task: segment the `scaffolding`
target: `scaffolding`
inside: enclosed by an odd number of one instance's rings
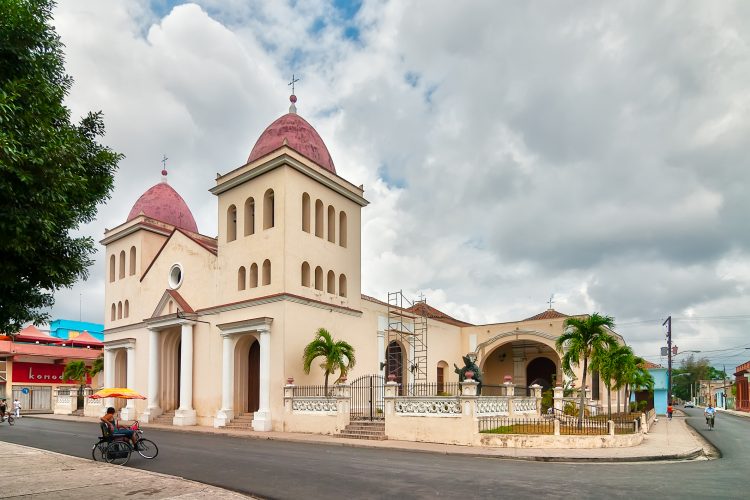
[[[388,345],[394,341],[398,342],[401,346],[408,347],[408,366],[409,380],[407,386],[411,395],[415,384],[427,384],[427,319],[424,315],[424,307],[420,308],[420,304],[426,305],[426,301],[423,297],[413,302],[408,300],[404,295],[402,290],[388,293]],[[394,359],[387,359],[388,366],[398,366],[403,361]]]

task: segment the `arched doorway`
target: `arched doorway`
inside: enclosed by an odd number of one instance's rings
[[[235,349],[235,396],[234,407],[239,414],[243,414],[247,413],[252,414],[259,410],[260,394],[260,347],[259,343],[255,337],[251,335],[245,335],[238,339]]]
[[[396,341],[392,341],[387,345],[386,356],[386,360],[387,366],[386,375],[395,374],[395,380],[399,385],[399,395],[403,395],[404,363],[402,346]]]
[[[543,391],[552,387],[553,380],[557,372],[557,368],[554,362],[548,358],[544,357],[538,357],[529,362],[526,368],[526,379],[529,385],[537,384],[543,387]]]
[[[179,407],[180,387],[181,351],[181,333],[179,329],[171,331],[167,331],[162,334],[161,359],[160,367],[161,366],[160,397],[162,412],[167,413],[175,410]]]

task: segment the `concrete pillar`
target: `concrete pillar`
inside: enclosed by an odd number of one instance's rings
[[[525,365],[525,355],[524,348],[514,346],[512,347],[513,363],[513,381],[514,385],[520,385],[525,386],[527,382],[526,380]]]
[[[214,420],[214,427],[225,427],[234,417],[233,408],[234,386],[234,351],[235,341],[231,335],[222,335],[222,405]]]
[[[542,387],[538,384],[534,384],[529,387],[531,391],[531,397],[536,398],[536,410],[537,416],[541,415],[542,393]]]
[[[388,327],[388,321],[387,317],[383,316],[378,316],[377,348],[379,366],[378,364],[379,371],[385,373],[386,366],[386,348],[385,341],[386,331]]]
[[[349,425],[350,419],[351,387],[347,384],[343,383],[337,385],[335,388],[335,396],[337,403],[337,414],[336,431],[340,432]]]
[[[159,353],[159,339],[160,331],[151,329],[149,333],[148,376],[148,383],[147,406],[146,410],[141,416],[141,420],[145,423],[151,422],[163,412],[160,406],[159,389],[160,372]]]
[[[562,386],[558,386],[554,388],[553,392],[554,404],[554,408],[556,413],[562,413],[564,405],[563,404],[564,390]]]
[[[260,337],[259,348],[260,346],[260,386],[259,409],[254,413],[253,428],[256,431],[268,431],[272,430],[272,421],[270,411],[270,378],[271,369],[270,365],[271,361],[270,344],[271,340],[269,327],[258,330]]]
[[[559,436],[560,434],[560,421],[559,419],[555,419],[553,423],[554,427],[554,434],[555,436]]]
[[[126,380],[127,388],[130,389],[135,390],[135,350],[132,346],[126,348]],[[136,418],[135,400],[127,400],[126,406],[121,411],[121,418],[124,420],[135,420]]]
[[[115,378],[115,350],[104,348],[104,386],[107,388],[114,388]],[[105,411],[107,407],[114,406],[114,398],[106,398],[103,407]]]
[[[181,325],[180,370],[180,384],[179,407],[176,411],[173,420],[173,425],[180,426],[195,425],[197,422],[197,416],[195,411],[192,406],[193,396],[193,323],[184,323]]]

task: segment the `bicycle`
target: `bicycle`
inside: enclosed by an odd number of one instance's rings
[[[15,422],[15,417],[11,414],[13,413],[7,413],[1,417],[0,418],[0,423],[5,422],[7,417],[7,421],[10,426],[13,426]]]
[[[708,430],[713,430],[715,423],[715,416],[713,415],[709,415],[711,416],[706,416],[706,421],[708,428]]]
[[[134,433],[136,443],[134,448],[127,436],[114,434],[110,430],[108,425],[102,422],[100,425],[102,431],[102,435],[99,439],[92,447],[92,459],[95,461],[104,461],[118,465],[124,465],[128,462],[133,451],[135,451],[142,457],[148,459],[154,459],[158,454],[158,446],[151,440],[143,437],[143,432],[139,426],[139,422],[136,420],[130,428]]]

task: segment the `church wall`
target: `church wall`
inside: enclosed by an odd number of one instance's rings
[[[283,169],[276,169],[257,178],[251,180],[218,195],[218,225],[219,231],[218,242],[219,248],[218,271],[219,294],[213,304],[225,304],[283,292],[284,262],[283,257],[284,253],[285,197],[286,199]],[[263,229],[264,207],[264,195],[269,188],[274,190],[274,227]],[[245,237],[245,201],[252,197],[255,203],[255,218],[254,233]],[[235,241],[227,241],[227,228],[228,210],[231,205],[235,205],[237,212],[236,237]],[[271,262],[271,284],[262,285],[262,269],[265,259]],[[246,268],[245,290],[238,290],[238,271],[242,265]],[[258,287],[252,287],[250,281],[251,268],[254,263],[258,266]]]
[[[356,309],[360,308],[361,272],[361,207],[357,204],[316,181],[289,167],[284,167],[286,187],[285,218],[286,263],[285,288],[292,293],[319,300]],[[302,202],[303,192],[310,196],[310,232],[305,232],[302,227]],[[317,199],[323,203],[323,237],[316,236],[316,213],[315,206]],[[330,205],[335,210],[334,225],[334,242],[329,241],[329,226],[328,209]],[[342,211],[346,214],[346,247],[341,246],[340,216]],[[310,286],[302,286],[302,262],[307,262],[310,266]],[[315,289],[315,270],[319,265],[322,269],[323,275],[322,291]],[[329,270],[335,273],[334,293],[328,293],[327,284],[327,277]],[[346,298],[340,295],[340,277],[343,273],[346,278]]]

